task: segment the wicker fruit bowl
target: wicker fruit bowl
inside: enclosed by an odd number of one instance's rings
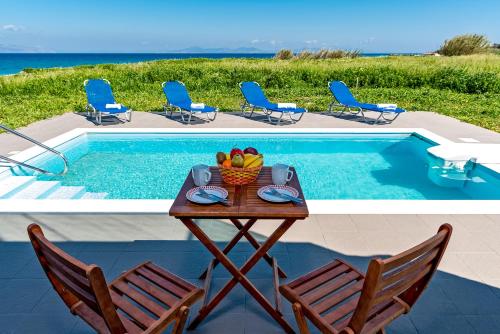
[[[218,167],[223,180],[226,183],[234,185],[243,185],[248,184],[254,182],[257,178],[262,168],[262,165],[256,167],[248,168],[229,167],[225,167],[219,164]]]
[[[258,153],[256,149],[248,146],[244,151],[237,148],[233,148],[230,153],[220,152],[216,153],[216,158],[220,173],[224,182],[233,185],[243,185],[248,184],[256,180],[263,166],[263,155]]]

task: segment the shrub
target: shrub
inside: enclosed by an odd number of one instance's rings
[[[313,59],[329,59],[352,58],[358,58],[362,53],[358,50],[335,50],[323,49],[316,51],[303,50],[298,54],[294,57],[292,50],[282,49],[275,55],[275,59],[292,59],[292,58],[304,60]]]
[[[293,58],[294,56],[292,50],[288,49],[280,49],[275,55],[275,59],[284,60],[288,60]]]
[[[488,52],[490,49],[490,43],[488,39],[483,35],[473,34],[468,34],[464,35],[460,35],[455,37],[449,40],[446,40],[439,50],[437,52],[442,55],[447,56],[469,55]]]

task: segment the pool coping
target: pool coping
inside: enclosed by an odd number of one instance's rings
[[[307,204],[311,214],[479,214],[500,214],[500,200],[308,200]],[[252,129],[246,128],[212,128],[208,129],[192,128],[113,128],[109,129],[77,128],[44,142],[46,146],[54,147],[65,143],[79,136],[89,133],[177,133],[190,134],[243,133],[250,134],[254,133],[289,134],[293,133],[310,134],[413,134],[440,145],[455,143],[424,128],[299,128],[295,129],[267,128]],[[0,204],[0,213],[92,213],[101,214],[138,213],[167,214],[172,204],[173,200],[81,200],[41,200],[1,199]],[[41,147],[31,147],[10,157],[20,161],[25,161],[45,152]],[[0,178],[8,172],[10,167],[0,167]]]

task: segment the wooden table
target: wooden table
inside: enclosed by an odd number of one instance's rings
[[[286,278],[286,274],[280,269],[275,258],[271,257],[268,252],[272,247],[297,220],[302,220],[309,216],[306,204],[285,203],[277,204],[264,201],[258,197],[257,190],[261,187],[272,183],[270,167],[264,167],[256,181],[248,185],[240,186],[235,186],[224,183],[217,168],[211,166],[212,178],[209,185],[220,186],[228,190],[229,207],[221,204],[201,205],[189,202],[185,196],[187,191],[195,187],[192,178],[189,174],[171,208],[169,214],[181,220],[184,224],[214,256],[207,269],[201,274],[200,279],[205,279],[205,297],[203,305],[195,319],[191,322],[189,329],[195,329],[239,282],[248,292],[281,326],[288,333],[294,332],[291,326],[286,322],[281,311],[281,303],[278,289],[279,283],[279,278]],[[214,219],[214,218],[230,220],[239,231],[222,251],[217,246],[192,219]],[[274,307],[268,300],[250,281],[246,275],[262,258],[273,268],[275,300]],[[259,220],[267,219],[278,219],[283,221],[264,243],[260,244],[249,232],[250,228]],[[240,269],[226,256],[231,250],[244,236],[256,250]],[[234,276],[226,284],[211,300],[208,299],[212,273],[214,268],[219,262]],[[299,197],[304,198],[300,184],[297,177],[296,171],[292,168],[294,175],[289,185],[299,190]]]

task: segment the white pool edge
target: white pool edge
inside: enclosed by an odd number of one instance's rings
[[[307,200],[310,214],[500,214],[500,200]],[[167,214],[174,200],[30,200],[0,199],[0,213],[42,213],[121,214],[134,213],[155,214]],[[114,128],[108,129],[78,128],[46,141],[44,145],[55,147],[82,135],[89,133],[193,133],[198,134],[229,133],[268,133],[272,134],[287,133],[293,133],[306,134],[310,133],[339,134],[415,134],[441,145],[453,142],[428,130],[420,128],[333,128],[323,129],[311,128],[289,129],[263,128],[259,129],[237,128],[230,129],[222,128],[212,128],[208,129],[190,128],[184,129],[174,128]],[[20,161],[25,161],[41,154],[44,150],[38,147],[32,147],[10,157]],[[0,167],[0,176],[10,169],[6,167]]]
[[[309,214],[434,214],[500,214],[500,200],[307,200]],[[0,200],[0,213],[7,214],[32,213],[49,214],[167,214],[174,200],[18,200],[12,200]]]

